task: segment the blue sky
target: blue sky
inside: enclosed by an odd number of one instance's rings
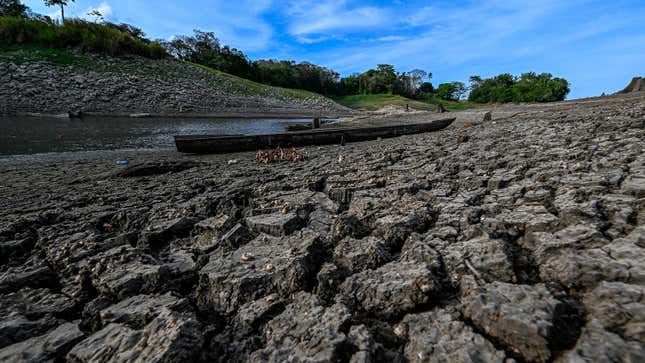
[[[191,33],[193,29],[213,31],[225,43],[242,50],[252,59],[273,58],[306,61],[332,68],[344,75],[369,69],[380,63],[393,64],[399,72],[418,68],[433,72],[433,84],[451,81],[467,81],[470,75],[491,76],[504,72],[518,74],[526,71],[547,72],[568,79],[571,84],[570,98],[593,96],[616,91],[624,87],[634,75],[645,76],[645,0],[533,0],[430,1],[310,0],[196,0],[192,1],[150,0],[78,0],[67,8],[67,15],[82,17],[91,9],[99,9],[109,21],[130,23],[143,29],[149,37],[168,39],[174,35]],[[55,14],[57,9],[44,7],[41,0],[23,1],[37,13]]]

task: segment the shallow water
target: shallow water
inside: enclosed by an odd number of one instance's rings
[[[180,119],[170,118],[94,118],[70,119],[19,117],[2,117],[0,121],[0,156],[60,152],[90,151],[95,150],[148,149],[174,148],[173,136],[184,134],[256,134],[284,132],[284,123],[307,122],[311,119],[196,119],[184,118]]]

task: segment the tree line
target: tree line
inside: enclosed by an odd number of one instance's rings
[[[250,80],[273,86],[301,89],[327,95],[394,94],[416,99],[429,99],[434,98],[457,101],[466,98],[470,101],[479,103],[500,102],[546,102],[563,100],[569,92],[569,84],[565,79],[554,77],[548,73],[537,74],[533,72],[524,73],[517,77],[506,73],[487,79],[477,76],[470,77],[470,86],[458,81],[440,84],[436,89],[431,81],[433,73],[419,69],[399,73],[392,64],[378,64],[376,68],[342,77],[334,70],[307,62],[297,62],[286,60],[250,60],[243,51],[222,44],[213,32],[195,30],[192,35],[175,36],[170,40],[151,41],[140,28],[127,24],[116,24],[106,21],[96,10],[91,14],[102,22],[89,22],[77,19],[65,21],[64,8],[71,0],[44,0],[47,6],[59,6],[61,10],[61,25],[57,24],[49,18],[33,13],[18,0],[0,0],[0,37],[0,41],[7,44],[22,43],[33,43],[56,48],[74,47],[87,51],[116,55],[133,54],[151,58],[173,57],[183,61],[195,63]]]

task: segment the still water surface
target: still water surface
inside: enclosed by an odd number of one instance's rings
[[[184,118],[180,119],[166,118],[94,118],[70,119],[19,117],[0,117],[0,156],[58,152],[102,150],[174,148],[173,136],[183,134],[258,134],[283,132],[285,123],[307,122],[311,119],[196,119]]]

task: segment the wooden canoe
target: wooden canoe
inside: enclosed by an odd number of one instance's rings
[[[447,118],[427,122],[402,124],[386,126],[366,127],[325,128],[285,133],[250,135],[179,135],[174,137],[178,152],[203,154],[212,153],[224,153],[244,151],[253,151],[265,149],[308,146],[317,145],[340,144],[346,142],[353,142],[373,140],[380,138],[387,138],[436,131],[447,128],[456,118]]]

